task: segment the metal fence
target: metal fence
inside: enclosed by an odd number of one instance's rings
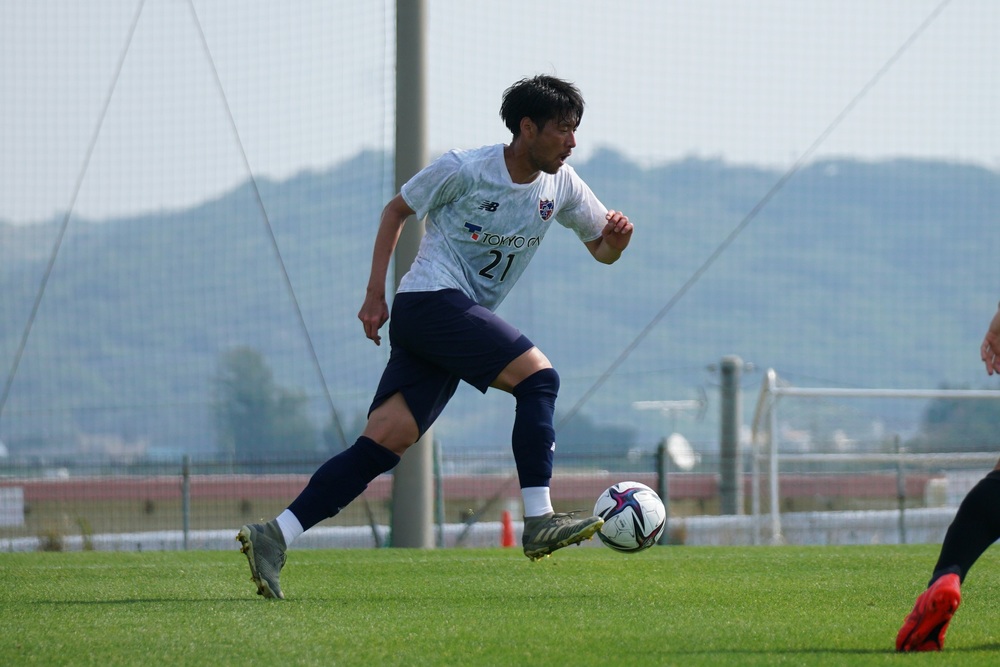
[[[187,459],[124,465],[107,461],[48,467],[22,463],[0,465],[0,551],[236,549],[234,534],[241,524],[275,517],[298,494],[323,459],[273,460],[240,463]],[[813,544],[939,542],[964,492],[991,467],[976,458],[948,456],[932,466],[905,461],[883,462],[859,457],[847,468],[842,461],[819,458],[809,465],[787,466],[779,480],[782,533],[786,542]],[[762,514],[753,515],[754,502],[746,502],[747,514],[721,515],[719,455],[703,450],[690,471],[679,471],[663,453],[663,445],[657,451],[638,451],[610,457],[597,452],[560,454],[552,486],[553,503],[558,511],[590,510],[599,493],[612,484],[626,480],[640,481],[661,492],[670,513],[664,544],[723,545],[757,543]],[[435,469],[435,531],[439,547],[500,546],[503,512],[509,512],[519,530],[521,513],[520,494],[510,453],[473,452],[443,453],[438,450]],[[298,549],[391,546],[392,474],[376,478],[364,494],[337,516],[314,527],[295,543]],[[750,456],[745,456],[740,485],[745,499],[752,501],[755,485]]]

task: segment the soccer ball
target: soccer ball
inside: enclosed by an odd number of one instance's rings
[[[653,489],[641,483],[630,481],[624,481],[611,486],[600,495],[595,505],[594,514],[603,518],[605,522],[598,533],[600,540],[609,547],[617,551],[629,553],[641,551],[653,545],[658,539],[665,524],[666,510],[660,498]]]

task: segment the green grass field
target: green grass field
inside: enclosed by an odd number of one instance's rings
[[[258,597],[235,541],[233,552],[106,553],[102,552],[0,554],[0,659],[4,664],[369,665],[996,665],[1000,657],[1000,620],[995,613],[1000,586],[1000,549],[991,549],[977,565],[964,587],[964,602],[952,624],[944,654],[894,654],[894,634],[924,585],[938,550],[935,545],[866,547],[660,547],[629,557],[604,548],[568,548],[541,562],[531,563],[517,549],[383,550],[292,550],[281,580],[287,601],[268,601]]]

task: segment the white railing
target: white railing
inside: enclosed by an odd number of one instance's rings
[[[779,379],[774,369],[768,369],[763,380],[752,423],[752,490],[753,544],[762,544],[765,519],[761,510],[761,488],[762,464],[766,465],[768,480],[770,539],[771,544],[783,544],[780,508],[780,462],[844,463],[849,462],[891,463],[898,465],[925,466],[935,467],[944,464],[982,465],[992,467],[1000,455],[996,452],[980,452],[945,454],[919,454],[900,451],[896,453],[780,453],[777,408],[780,397],[875,398],[933,399],[938,398],[967,400],[972,399],[1000,400],[1000,391],[991,390],[905,389],[857,389],[822,387],[805,388],[791,386]]]

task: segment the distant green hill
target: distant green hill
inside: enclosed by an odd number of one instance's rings
[[[874,163],[835,159],[814,164],[797,173],[755,213],[782,173],[695,159],[644,169],[606,150],[576,167],[607,206],[624,210],[636,224],[635,240],[623,259],[611,268],[597,265],[569,232],[553,225],[535,261],[500,312],[527,333],[554,362],[564,381],[559,406],[564,414],[607,373],[607,380],[579,412],[591,423],[645,448],[671,427],[662,416],[632,410],[634,400],[691,398],[703,387],[713,402],[703,423],[679,422],[709,447],[718,410],[710,364],[731,353],[803,385],[918,387],[987,385],[976,349],[1000,293],[1000,263],[992,240],[1000,222],[1000,174],[968,165],[905,160]],[[390,195],[391,159],[370,151],[322,172],[304,172],[285,182],[260,181],[260,204],[250,184],[189,210],[104,221],[72,220],[58,254],[0,421],[0,437],[16,452],[78,451],[82,444],[116,438],[168,450],[209,451],[215,444],[208,404],[219,354],[238,344],[262,351],[279,383],[310,394],[317,430],[328,420],[326,391],[349,432],[362,418],[388,352],[364,339],[355,313],[361,304],[379,212]],[[0,228],[0,381],[8,377],[60,226],[57,222]],[[434,432],[448,447],[459,450],[507,443],[513,402],[507,397],[461,389]],[[661,318],[663,309],[743,221],[747,226]],[[745,375],[747,420],[762,376],[751,371]],[[614,369],[611,364],[629,347],[633,351]],[[313,363],[310,338],[322,370]]]

